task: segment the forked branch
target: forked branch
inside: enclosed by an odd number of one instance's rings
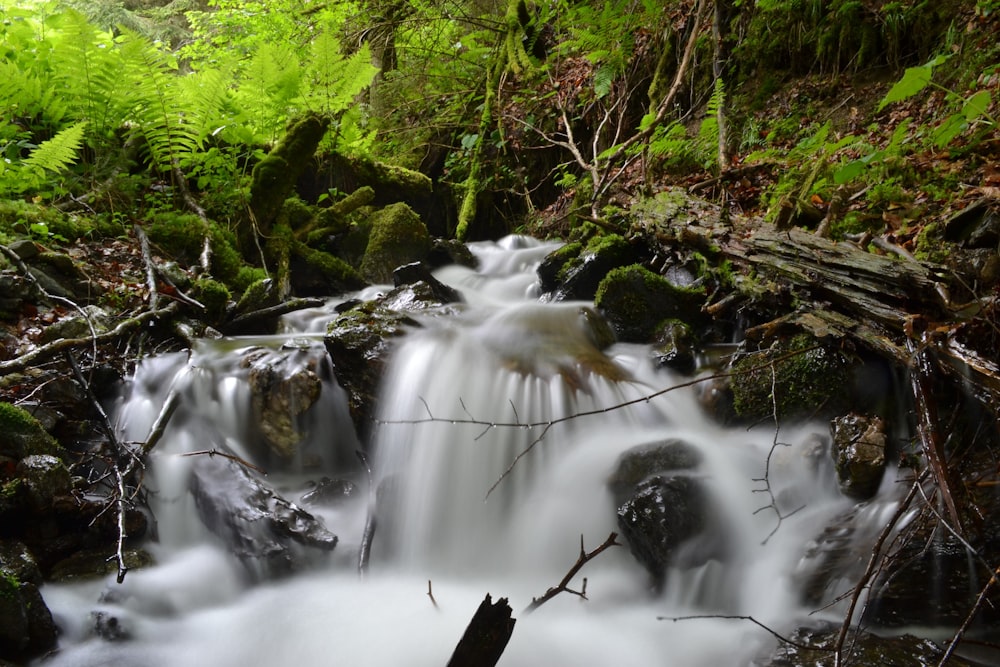
[[[545,603],[563,592],[576,595],[583,599],[587,599],[586,592],[586,578],[584,578],[582,587],[579,591],[569,588],[569,584],[579,571],[589,562],[606,550],[613,546],[621,546],[621,543],[617,542],[617,533],[612,532],[602,544],[588,553],[584,547],[584,539],[582,533],[580,540],[580,553],[577,560],[557,585],[548,589],[540,598],[534,598],[524,611],[525,614],[529,614]]]

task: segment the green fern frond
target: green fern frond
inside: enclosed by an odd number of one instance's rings
[[[103,140],[125,120],[126,109],[122,101],[127,96],[125,87],[127,83],[121,75],[124,67],[110,34],[102,33],[80,12],[70,9],[62,17],[62,31],[54,46],[51,60],[54,70],[54,78],[63,99],[67,100],[68,112],[72,119],[89,121],[89,132]]]
[[[370,85],[378,71],[371,63],[370,49],[366,45],[346,58],[340,55],[340,45],[331,29],[325,29],[313,41],[311,58],[307,69],[309,81],[309,90],[306,97],[307,106],[313,110],[332,116],[343,111],[354,102],[354,97]]]
[[[87,122],[80,121],[62,130],[50,139],[41,143],[22,163],[26,169],[37,172],[46,171],[57,173],[67,168],[75,162],[83,142],[83,137]]]
[[[121,47],[123,60],[131,65],[131,82],[133,87],[132,106],[138,129],[146,140],[146,146],[151,161],[161,168],[170,169],[177,163],[197,150],[198,137],[186,118],[185,101],[178,86],[179,77],[175,76],[176,65],[167,54],[145,38],[134,33],[126,33],[126,38]]]
[[[257,135],[267,141],[274,141],[283,128],[293,101],[300,95],[302,82],[302,70],[298,57],[287,45],[265,43],[258,46],[243,73],[243,77],[237,87],[236,98]]]

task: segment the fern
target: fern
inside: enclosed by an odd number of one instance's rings
[[[336,116],[354,102],[355,96],[369,86],[378,70],[370,64],[370,52],[367,44],[346,58],[340,55],[340,46],[332,30],[326,29],[321,32],[313,42],[310,62],[307,68],[309,87],[305,101],[309,108],[329,116]]]
[[[50,139],[41,143],[23,162],[23,167],[34,172],[43,172],[48,171],[57,173],[62,171],[75,162],[83,142],[83,137],[87,122],[80,121],[62,130]]]
[[[179,78],[174,75],[175,63],[155,45],[135,33],[126,33],[126,39],[122,45],[122,59],[132,67],[133,105],[135,120],[138,124],[138,129],[146,140],[146,147],[151,161],[160,168],[169,170],[197,149],[198,137],[186,119],[185,112],[186,106],[178,84]]]
[[[699,159],[703,167],[709,168],[717,162],[718,154],[719,132],[718,115],[725,102],[725,92],[722,78],[716,78],[713,92],[706,106],[705,117],[700,125],[696,142]]]
[[[106,139],[125,119],[128,107],[122,102],[128,98],[126,88],[127,82],[121,75],[124,65],[110,35],[98,31],[82,13],[68,9],[63,16],[63,31],[54,45],[51,61],[55,70],[54,78],[63,97],[67,101],[69,114],[72,119],[89,121],[89,131],[96,140],[89,143],[94,146]]]
[[[256,48],[237,88],[236,97],[255,133],[266,141],[274,142],[283,127],[293,101],[301,94],[302,72],[298,58],[291,49],[283,45],[264,43]]]

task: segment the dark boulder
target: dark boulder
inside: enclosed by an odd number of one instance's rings
[[[622,341],[644,343],[650,342],[668,321],[677,320],[692,324],[702,321],[701,306],[705,299],[704,289],[697,287],[681,287],[637,264],[616,268],[604,276],[594,298],[595,306],[603,312]]]
[[[310,556],[333,550],[338,543],[338,537],[327,530],[321,520],[291,503],[251,474],[244,465],[223,456],[197,456],[192,468],[191,487],[202,522],[224,542],[227,547],[246,567],[252,577],[262,580],[285,576],[304,569],[310,561]]]
[[[37,656],[55,647],[57,639],[57,630],[51,614],[40,594],[38,586],[41,582],[41,576],[30,553],[24,545],[13,541],[0,541],[0,663],[7,661],[21,662]]]

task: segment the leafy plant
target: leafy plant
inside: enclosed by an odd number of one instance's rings
[[[879,104],[878,109],[880,111],[890,104],[913,97],[929,86],[941,91],[957,110],[949,115],[932,131],[932,141],[936,147],[943,148],[952,142],[957,136],[978,123],[984,123],[991,128],[997,128],[997,120],[989,112],[992,99],[990,91],[983,89],[966,96],[933,81],[934,68],[946,62],[951,55],[940,55],[921,66],[908,68],[901,79],[896,82]]]

